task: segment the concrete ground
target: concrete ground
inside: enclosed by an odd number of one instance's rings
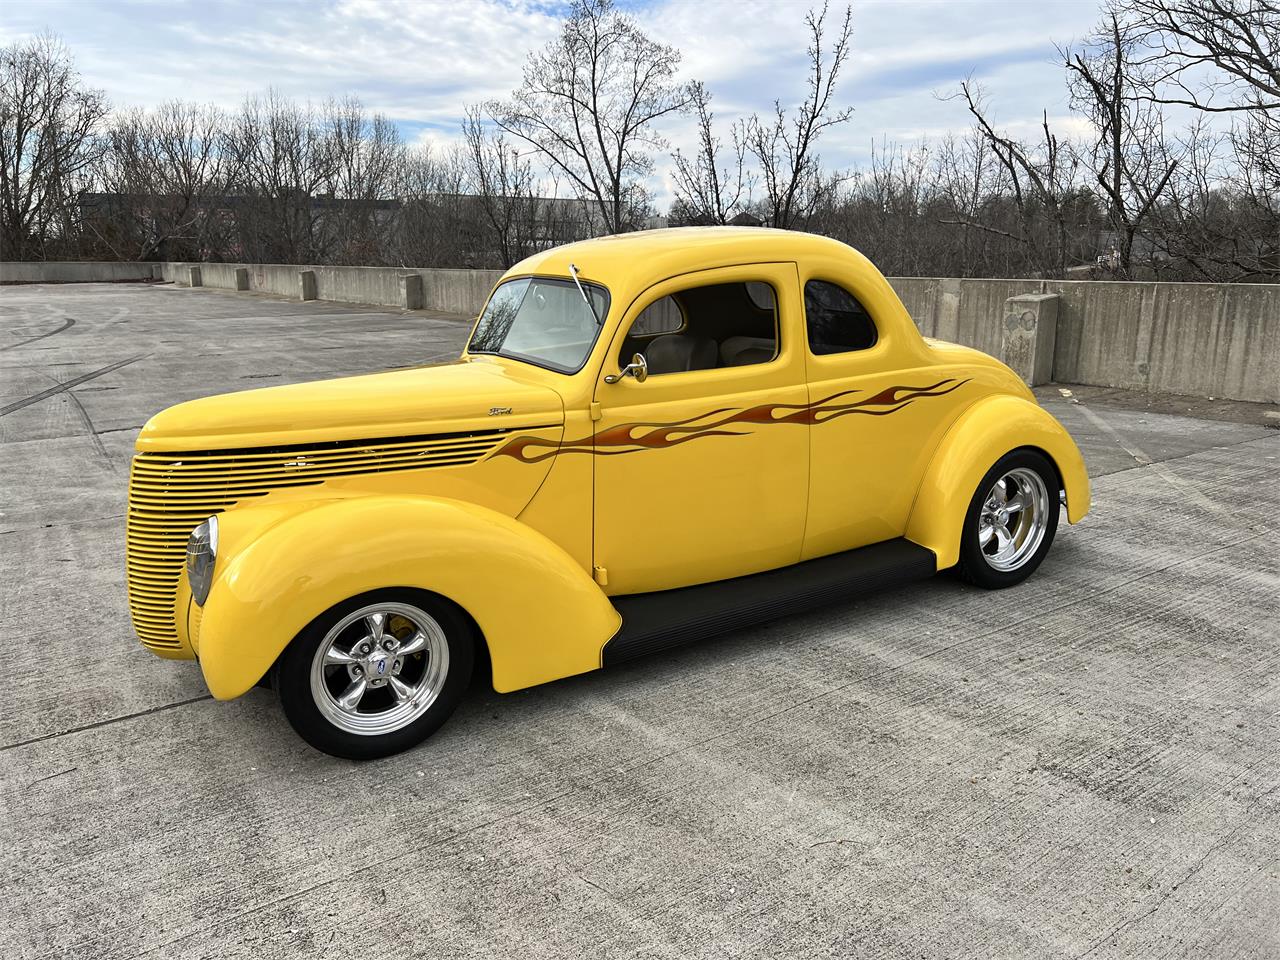
[[[457,352],[467,328],[448,318],[158,286],[76,285],[0,289],[0,835],[0,955],[6,958],[461,957],[1272,957],[1280,955],[1280,436],[1260,409],[1241,423],[1170,415],[1112,394],[1092,400],[1046,388],[1043,401],[1078,437],[1094,476],[1094,513],[1079,527],[1061,527],[1053,553],[1032,581],[1002,594],[971,590],[944,576],[895,593],[775,623],[615,669],[504,697],[476,688],[450,724],[419,750],[363,766],[316,754],[292,734],[267,690],[227,704],[209,701],[195,665],[156,660],[133,639],[123,589],[125,479],[132,438],[147,416],[170,403],[208,393],[408,364]]]

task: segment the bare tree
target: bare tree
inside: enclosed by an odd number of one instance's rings
[[[96,133],[109,108],[103,92],[84,87],[68,49],[54,35],[46,34],[24,44],[14,44],[0,51],[0,230],[1,256],[8,259],[43,258],[51,240],[60,237],[66,240],[76,216],[77,194],[84,189],[88,171],[100,155],[103,146]]]
[[[521,85],[508,101],[486,103],[485,111],[504,131],[532,146],[555,173],[564,176],[579,197],[592,203],[605,233],[633,229],[648,206],[642,179],[652,170],[652,159],[646,151],[666,145],[654,126],[659,119],[685,108],[691,96],[688,87],[674,81],[681,55],[675,48],[650,40],[632,19],[615,9],[611,0],[576,0],[557,40],[528,57]]]
[[[505,269],[534,252],[539,246],[539,234],[544,204],[537,195],[537,181],[530,160],[521,156],[502,132],[487,130],[479,107],[469,107],[464,119],[463,129],[470,184],[490,234],[501,265]]]
[[[390,243],[389,256],[392,262],[402,265],[433,267],[475,267],[485,265],[482,253],[485,243],[476,208],[475,198],[467,193],[467,161],[464,151],[456,148],[439,153],[424,144],[407,152],[399,188],[401,202],[396,231]]]
[[[1082,48],[1060,50],[1073,105],[1087,116],[1096,135],[1082,152],[1106,201],[1117,253],[1116,271],[1125,279],[1133,276],[1134,239],[1167,186],[1178,164],[1177,158],[1169,156],[1160,104],[1132,96],[1133,54],[1137,45],[1129,25],[1122,24],[1117,12],[1108,14]]]
[[[121,259],[203,259],[222,246],[211,237],[223,227],[215,211],[224,200],[231,172],[223,142],[228,121],[218,108],[171,100],[152,111],[133,110],[117,117],[106,132],[106,149],[96,176],[103,191],[86,214],[85,225]]]
[[[347,264],[376,264],[383,261],[387,238],[394,225],[396,205],[394,198],[406,152],[394,124],[382,114],[369,115],[358,100],[349,97],[325,104],[321,119],[327,136],[332,166],[325,199],[329,207],[324,216],[325,231],[333,242],[331,262]]]
[[[326,210],[314,201],[317,196],[331,192],[337,165],[333,142],[310,104],[300,105],[271,90],[265,97],[248,99],[234,120],[226,142],[237,169],[235,218],[239,231],[239,257],[249,261],[295,263],[324,262],[329,246],[322,224]]]
[[[803,224],[812,211],[827,199],[839,179],[823,175],[815,147],[824,131],[847,121],[852,114],[852,107],[836,108],[833,101],[840,72],[851,52],[852,14],[850,6],[846,8],[834,42],[828,51],[825,45],[825,26],[828,8],[825,2],[820,12],[809,9],[805,21],[809,31],[807,96],[790,119],[779,101],[775,101],[773,116],[767,122],[754,115],[748,127],[747,145],[760,167],[770,226],[791,229]]]
[[[1161,103],[1185,105],[1204,112],[1280,111],[1280,5],[1272,0],[1115,0],[1115,10],[1131,19],[1147,52],[1140,62],[1151,80],[1147,95]]]
[[[696,115],[698,130],[698,147],[691,157],[677,149],[673,156],[674,169],[672,173],[675,197],[683,220],[695,225],[727,224],[737,211],[745,193],[750,192],[751,178],[744,168],[747,133],[746,122],[735,122],[730,129],[731,144],[728,160],[722,160],[721,140],[713,132],[714,115],[710,109],[711,94],[701,82],[693,82],[690,87],[691,102]]]
[[[1188,236],[1164,238],[1168,247],[1184,251],[1192,268],[1218,278],[1264,280],[1280,276],[1280,82],[1280,5],[1272,0],[1115,0],[1117,9],[1130,19],[1144,51],[1139,61],[1143,85],[1132,95],[1150,102],[1185,106],[1205,114],[1231,114],[1235,121],[1224,143],[1230,148],[1230,156],[1215,172],[1216,187],[1205,193],[1197,171],[1181,181],[1172,217]],[[1210,214],[1229,200],[1239,227],[1210,248],[1208,238],[1221,233],[1220,226]],[[1209,219],[1185,217],[1196,209]],[[1200,160],[1214,152],[1201,148],[1197,155]],[[1195,137],[1214,137],[1200,128]]]
[[[1077,164],[1052,132],[1045,112],[1041,121],[1042,141],[1033,145],[1025,144],[997,131],[988,118],[980,89],[967,81],[962,83],[959,93],[1002,171],[1017,214],[1017,224],[1012,229],[996,226],[982,218],[971,220],[956,219],[942,221],[1003,236],[1026,246],[1030,252],[1039,272],[1045,276],[1063,276],[1070,259],[1068,206],[1076,193]]]

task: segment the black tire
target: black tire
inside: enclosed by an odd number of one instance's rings
[[[1046,456],[1034,450],[1020,449],[1006,454],[987,472],[974,492],[966,514],[961,538],[957,571],[961,578],[970,583],[986,589],[1001,589],[1013,586],[1027,579],[1039,566],[1050,549],[1056,533],[1060,510],[1059,496],[1060,480],[1056,468]],[[1044,513],[1044,532],[1038,546],[1019,561],[1014,569],[996,569],[981,543],[979,526],[988,493],[1000,479],[1019,469],[1033,471],[1042,481],[1048,500]]]
[[[308,744],[331,756],[365,761],[387,756],[415,747],[438,729],[454,711],[469,685],[474,662],[475,637],[470,621],[458,607],[446,599],[426,591],[398,588],[361,594],[331,608],[304,628],[279,658],[274,670],[274,684],[288,722]],[[420,716],[391,733],[357,733],[341,728],[328,718],[317,703],[311,682],[313,661],[331,629],[357,611],[379,603],[405,604],[428,615],[439,626],[447,647],[447,670],[431,703]]]

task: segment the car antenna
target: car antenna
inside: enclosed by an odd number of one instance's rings
[[[579,291],[584,301],[587,305],[597,325],[600,326],[602,322],[578,277],[578,269],[575,264],[571,262],[569,266],[573,280]]]

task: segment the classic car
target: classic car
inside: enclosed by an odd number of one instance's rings
[[[888,282],[864,256],[832,239],[763,228],[683,228],[600,238],[537,253],[506,272],[493,290],[458,361],[209,397],[161,411],[139,433],[131,472],[127,521],[127,585],[133,622],[143,645],[164,658],[197,659],[214,698],[233,699],[260,685],[275,688],[288,721],[308,743],[335,756],[370,759],[408,748],[434,732],[454,710],[478,667],[502,693],[590,671],[690,640],[953,569],[979,588],[1010,587],[1032,574],[1050,549],[1063,505],[1070,523],[1085,516],[1091,499],[1083,461],[1072,439],[1009,368],[979,351],[922,337]]]

